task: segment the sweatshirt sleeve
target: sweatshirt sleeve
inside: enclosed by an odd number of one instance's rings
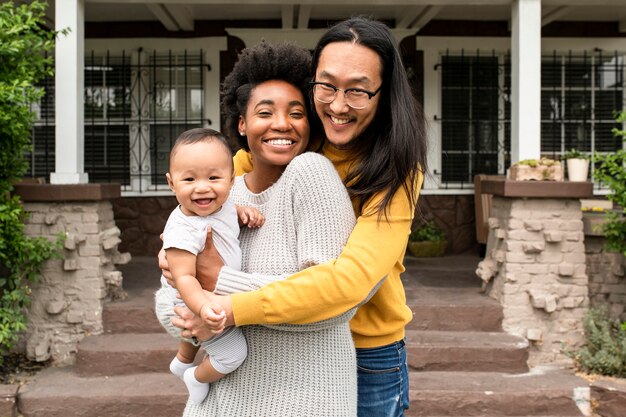
[[[251,158],[251,154],[243,149],[239,149],[236,153],[233,158],[234,167],[235,171],[235,176],[240,176],[244,174],[252,171],[253,167]]]
[[[272,283],[257,290],[245,293],[233,294],[231,298],[236,325],[290,323],[299,324],[315,322],[339,315],[361,303],[368,298],[389,272],[405,250],[413,216],[413,210],[405,190],[400,188],[393,197],[386,216],[379,218],[375,208],[377,197],[365,208],[359,217],[346,245],[338,258],[303,270],[281,281]],[[420,175],[415,185],[417,191],[421,188],[423,177]]]
[[[345,244],[355,224],[355,219],[351,203],[344,186],[331,163],[323,156],[311,152],[299,156],[293,160],[283,174],[281,180],[288,184],[290,198],[283,203],[289,204],[294,214],[294,219],[298,264],[303,269],[337,257]],[[255,273],[246,273],[225,267],[220,272],[216,292],[234,294],[238,292],[261,288],[286,276],[265,276]],[[307,326],[278,326],[280,330],[299,331],[312,331],[338,325],[349,321],[355,313],[355,309],[346,309],[334,315],[330,315],[322,320],[314,320],[307,322]],[[268,325],[273,323],[258,323]]]

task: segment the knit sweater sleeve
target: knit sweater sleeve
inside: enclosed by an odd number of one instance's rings
[[[379,220],[375,207],[377,201],[375,197],[362,211],[344,249],[338,258],[300,271],[281,281],[272,283],[254,291],[232,295],[231,299],[236,325],[279,323],[291,323],[302,324],[326,319],[337,315],[360,304],[370,296],[404,252],[412,220],[412,205],[402,187],[394,194],[386,216]],[[423,179],[421,174],[414,185],[419,191]]]
[[[281,177],[289,191],[292,205],[288,210],[293,210],[293,215],[297,238],[295,242],[299,268],[303,269],[326,262],[338,256],[353,228],[355,220],[351,203],[344,186],[331,163],[321,155],[309,153],[299,156],[292,161]],[[238,271],[224,266],[220,273],[215,293],[230,294],[259,289],[266,285],[286,278],[289,274],[277,275],[268,275]],[[307,326],[278,326],[281,330],[298,331],[311,331],[329,327],[350,321],[356,309],[348,309],[333,316],[328,317],[320,321],[307,323]]]

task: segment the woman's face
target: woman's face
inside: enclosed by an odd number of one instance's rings
[[[271,80],[259,84],[252,90],[245,115],[239,117],[239,132],[246,135],[249,148],[254,159],[255,169],[262,164],[273,166],[285,166],[296,156],[303,152],[308,144],[310,131],[306,111],[305,100],[300,89],[285,81],[279,80]]]
[[[319,58],[314,81],[331,84],[342,90],[356,88],[374,92],[382,86],[382,63],[377,53],[368,47],[350,42],[333,42],[324,47]],[[335,98],[331,103],[324,103],[314,100],[317,113],[322,122],[326,136],[329,142],[338,147],[345,146],[364,131],[375,117],[380,97],[380,92],[371,98],[367,106],[359,110],[349,107],[346,102],[342,91],[337,91]]]

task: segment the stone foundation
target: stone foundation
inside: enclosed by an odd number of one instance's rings
[[[104,196],[95,196],[92,201],[56,201],[44,202],[40,200],[54,199],[45,188],[55,186],[40,185],[43,189],[41,198],[29,196],[33,201],[24,203],[25,210],[31,214],[25,225],[26,234],[32,236],[42,236],[54,241],[61,233],[65,239],[62,259],[49,260],[44,264],[39,282],[32,286],[32,299],[28,314],[28,326],[25,336],[26,354],[31,359],[39,361],[51,360],[55,364],[71,364],[78,343],[85,335],[102,333],[102,309],[104,300],[125,298],[122,288],[122,274],[115,269],[115,264],[122,264],[130,261],[130,254],[119,253],[120,231],[115,225],[111,203]],[[77,198],[83,197],[89,194],[79,192]],[[94,184],[82,186],[87,188],[98,187]],[[16,192],[20,194],[20,188],[16,186]]]
[[[609,314],[612,318],[619,319],[623,322],[626,321],[626,258],[620,253],[608,251],[605,247],[605,240],[600,230],[596,229],[593,225],[601,225],[602,222],[592,221],[596,219],[603,220],[603,214],[585,214],[586,220],[585,238],[587,273],[589,277],[589,295],[591,308],[607,308]]]
[[[446,253],[451,254],[457,254],[469,251],[477,254],[478,246],[476,239],[474,199],[474,195],[420,195],[418,202],[418,208],[415,218],[416,222],[420,221],[420,216],[428,220],[433,219],[443,229],[446,234],[448,243]]]
[[[175,196],[169,197],[129,197],[114,199],[113,206],[115,221],[121,231],[121,238],[120,251],[127,252],[137,256],[156,256],[162,245],[160,235],[171,212],[178,205]]]
[[[112,200],[115,220],[121,231],[120,251],[127,252],[137,256],[156,256],[162,245],[160,237],[168,217],[177,204],[175,197],[126,197]],[[419,199],[418,210],[416,214],[416,221],[422,216],[427,219],[434,219],[438,225],[442,227],[448,238],[447,254],[456,254],[469,251],[478,252],[474,225],[475,219],[473,195],[422,195]]]

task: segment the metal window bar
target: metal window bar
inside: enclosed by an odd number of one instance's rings
[[[624,145],[611,133],[612,127],[620,127],[615,121],[615,113],[625,108],[624,79],[625,66],[623,53],[614,52],[608,56],[597,50],[592,53],[586,52],[576,54],[570,51],[566,54],[560,54],[555,51],[549,56],[544,56],[542,60],[542,122],[541,127],[542,143],[541,147],[542,155],[557,159],[561,159],[564,152],[573,148],[592,154],[613,152]],[[593,179],[594,168],[592,163],[591,170],[591,178]],[[596,182],[596,189],[602,188],[602,184]]]
[[[470,56],[462,50],[456,54],[446,51],[437,67],[442,73],[442,108],[440,121],[442,128],[442,188],[457,189],[471,188],[473,175],[478,173],[503,175],[510,164],[510,101],[511,75],[510,54],[486,53],[478,51]],[[555,51],[542,57],[541,132],[541,155],[560,160],[564,152],[572,148],[591,153],[596,152],[605,153],[614,151],[625,145],[611,134],[612,127],[621,127],[615,121],[615,114],[626,107],[625,80],[625,54],[616,51],[607,56],[600,51],[562,54]],[[496,136],[489,131],[495,126],[497,131]]]
[[[472,188],[474,174],[504,174],[507,164],[510,159],[510,74],[510,59],[507,54],[501,54],[491,51],[486,54],[478,49],[474,55],[468,55],[462,50],[458,53],[446,52],[437,68],[442,70],[442,108],[440,121],[442,125],[442,187],[453,189]]]
[[[85,167],[91,182],[114,182],[123,184],[123,190],[141,193],[166,189],[164,174],[167,169],[167,158],[173,142],[180,132],[189,128],[202,126],[204,118],[205,70],[204,54],[202,50],[192,52],[184,51],[178,54],[172,51],[147,53],[140,49],[131,53],[124,51],[118,54],[88,52],[85,61]],[[26,155],[30,163],[28,175],[32,177],[44,177],[48,180],[55,168],[54,107],[54,77],[42,81],[41,85],[47,93],[33,108],[38,117],[33,129],[33,150]]]

